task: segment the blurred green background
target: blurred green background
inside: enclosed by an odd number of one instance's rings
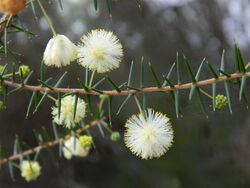
[[[147,106],[166,113],[171,119],[175,135],[175,141],[172,147],[166,155],[156,160],[141,160],[133,155],[125,146],[123,142],[113,143],[108,138],[102,138],[97,129],[93,128],[93,135],[98,149],[92,151],[89,157],[82,159],[78,158],[68,161],[62,158],[58,158],[58,166],[54,166],[52,160],[48,157],[42,163],[42,176],[35,182],[27,184],[16,171],[16,181],[13,182],[9,176],[7,168],[0,171],[0,188],[7,188],[53,188],[90,188],[94,187],[127,188],[185,188],[245,188],[250,187],[250,125],[249,113],[244,104],[238,103],[238,87],[232,89],[233,115],[230,115],[228,110],[212,112],[211,101],[204,97],[204,103],[209,116],[208,120],[203,114],[196,97],[189,103],[188,98],[189,91],[181,91],[181,105],[183,118],[176,119],[174,106],[169,95],[163,94],[147,94]],[[246,60],[250,59],[249,51],[250,47],[250,0],[143,0],[139,9],[134,0],[118,0],[112,4],[112,17],[108,12],[105,1],[100,1],[99,11],[95,11],[92,0],[63,0],[63,11],[55,0],[45,6],[59,34],[64,34],[77,44],[82,35],[92,29],[101,28],[113,31],[120,38],[125,50],[125,57],[120,68],[109,74],[118,83],[124,83],[127,79],[131,60],[135,62],[136,69],[133,76],[133,86],[139,86],[139,67],[141,56],[145,57],[146,62],[150,61],[159,75],[166,74],[175,59],[176,52],[183,53],[189,58],[192,68],[196,70],[204,57],[217,68],[219,67],[222,49],[226,49],[226,69],[229,73],[234,67],[233,45],[238,43]],[[36,114],[25,119],[26,108],[28,104],[31,93],[24,91],[11,96],[8,101],[7,110],[0,113],[0,142],[11,154],[15,135],[17,134],[30,145],[37,145],[32,134],[32,129],[41,130],[42,125],[51,130],[50,101],[46,102]],[[39,68],[45,46],[52,35],[44,18],[37,7],[38,18],[35,19],[30,7],[20,15],[21,22],[38,36],[30,38],[23,34],[14,35],[11,39],[10,47],[20,54],[20,63],[29,65],[35,72],[32,79],[34,84],[39,73]],[[47,68],[46,77],[53,76],[57,79],[64,70],[70,71],[64,86],[77,87],[76,79],[84,77],[85,70],[75,63],[63,70],[54,68]],[[114,101],[113,128],[123,133],[123,127],[127,118],[137,111],[136,105],[130,101],[119,116],[115,115],[124,97],[116,97]],[[148,86],[154,84],[151,75],[147,72],[146,77]],[[203,71],[202,79],[212,77],[208,71]],[[1,64],[16,61],[2,57]],[[224,93],[223,83],[219,87],[220,93]],[[110,84],[105,84],[102,88],[111,89]],[[211,93],[211,86],[203,88]],[[188,77],[184,77],[184,81],[189,81]]]

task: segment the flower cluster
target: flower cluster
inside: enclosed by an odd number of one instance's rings
[[[85,35],[81,39],[81,41],[78,46],[72,43],[66,36],[62,35],[57,35],[52,38],[48,43],[45,50],[43,58],[43,62],[48,66],[62,67],[68,65],[75,60],[78,59],[79,64],[86,68],[99,73],[103,73],[108,72],[119,67],[121,61],[123,56],[123,51],[122,46],[118,39],[112,32],[103,30],[94,30],[89,33]]]
[[[111,32],[103,30],[93,30],[81,38],[81,42],[77,45],[73,44],[65,35],[56,35],[49,41],[45,50],[43,58],[43,62],[48,66],[62,67],[70,64],[77,59],[79,64],[95,73],[106,73],[118,68],[123,57],[123,48],[117,37]],[[126,122],[125,144],[135,154],[144,159],[149,159],[162,156],[172,144],[173,140],[173,131],[169,119],[164,115],[158,112],[154,112],[152,109],[148,109],[145,113],[141,113],[133,116]],[[61,99],[60,104],[59,105],[59,100],[52,109],[53,120],[56,124],[61,125],[69,129],[73,128],[84,119],[86,111],[86,104],[84,100],[80,99],[76,100],[74,96],[69,95]],[[66,159],[70,159],[74,156],[84,157],[88,155],[92,142],[92,137],[85,136],[77,137],[75,136],[64,142],[63,154]],[[116,141],[120,140],[120,136],[119,132],[113,132],[110,137],[111,141]],[[100,97],[101,101],[105,100],[108,96],[102,95]],[[89,84],[92,85],[92,79]]]

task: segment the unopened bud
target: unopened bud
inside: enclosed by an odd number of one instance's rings
[[[220,110],[226,108],[228,104],[228,101],[226,96],[222,95],[217,95],[216,97],[215,104],[215,108],[220,109]]]
[[[30,66],[25,65],[21,65],[19,68],[20,75],[22,71],[23,78],[24,77],[27,77],[30,73],[31,71],[29,67]]]
[[[119,141],[121,138],[120,133],[118,132],[113,132],[110,137],[111,140],[115,142]]]
[[[79,139],[80,145],[84,148],[90,148],[93,140],[92,137],[93,136],[82,135],[84,136],[80,136]]]

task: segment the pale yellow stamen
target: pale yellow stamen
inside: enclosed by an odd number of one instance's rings
[[[97,47],[93,48],[92,53],[93,56],[96,60],[100,60],[104,58],[105,52],[105,51],[102,47],[96,46]]]
[[[147,142],[149,142],[153,144],[156,143],[156,139],[155,136],[154,131],[153,129],[149,127],[146,127],[142,130],[141,135],[142,139]]]

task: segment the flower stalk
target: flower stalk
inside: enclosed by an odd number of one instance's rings
[[[58,35],[57,34],[56,30],[55,30],[51,21],[45,9],[40,0],[37,0],[39,6],[48,24],[54,36]]]
[[[89,88],[91,88],[93,83],[94,78],[96,71],[93,71],[91,75],[91,77],[89,83]]]

